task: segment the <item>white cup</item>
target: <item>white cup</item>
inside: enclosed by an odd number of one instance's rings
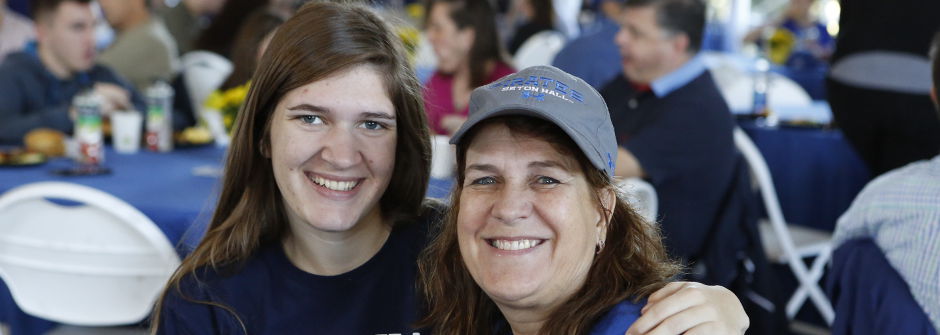
[[[432,139],[432,156],[431,177],[435,179],[448,179],[453,176],[455,168],[455,154],[449,143],[449,137],[440,135],[435,135]]]
[[[135,153],[139,150],[141,141],[142,124],[143,118],[141,113],[134,111],[118,111],[111,114],[110,117],[112,128],[112,144],[117,152],[126,154],[131,153]]]

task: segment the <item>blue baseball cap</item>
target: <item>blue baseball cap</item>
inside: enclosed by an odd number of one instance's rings
[[[609,176],[613,176],[617,152],[617,145],[614,130],[606,104],[598,92],[591,86],[581,79],[552,66],[534,66],[504,77],[490,84],[476,88],[471,94],[468,119],[450,140],[450,144],[458,144],[466,133],[477,124],[492,117],[510,115],[520,115],[536,117],[553,123],[563,130],[578,146],[595,167],[606,172]]]

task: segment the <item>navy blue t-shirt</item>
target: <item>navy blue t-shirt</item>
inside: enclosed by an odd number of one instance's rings
[[[187,297],[215,302],[228,307],[231,311],[219,307],[187,301],[174,291],[167,295],[161,310],[159,334],[246,334],[329,334],[385,334],[394,333],[411,335],[416,332],[411,325],[421,317],[416,292],[417,257],[427,243],[428,226],[432,219],[422,218],[413,223],[400,224],[394,228],[385,244],[374,257],[361,266],[347,273],[335,276],[319,276],[302,271],[289,261],[280,243],[270,243],[260,248],[255,255],[231,274],[206,268],[199,272],[198,281],[190,275],[181,282],[180,288]],[[245,331],[232,313],[235,312],[244,324]]]
[[[590,335],[623,335],[630,326],[639,318],[641,309],[645,306],[646,300],[635,303],[628,299],[623,301],[616,305],[597,322],[594,325]]]
[[[723,197],[731,185],[736,158],[733,137],[734,122],[728,107],[707,70],[684,85],[660,98],[650,91],[638,92],[624,76],[618,76],[604,87],[601,92],[609,109],[619,145],[627,149],[636,157],[657,193],[659,206],[658,217],[664,236],[664,242],[672,256],[693,260],[702,249],[711,227],[716,221]]]

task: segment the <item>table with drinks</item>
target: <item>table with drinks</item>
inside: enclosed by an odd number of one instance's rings
[[[144,150],[130,154],[117,153],[111,146],[105,147],[100,165],[109,171],[101,174],[66,176],[55,173],[76,166],[75,160],[65,158],[57,158],[40,165],[12,167],[0,167],[0,193],[25,184],[44,181],[61,181],[86,185],[106,192],[132,205],[153,221],[174,245],[193,245],[199,238],[214,208],[225,151],[212,145],[178,148],[167,152]],[[26,317],[13,306],[11,300],[4,300],[4,296],[9,294],[4,286],[0,292],[0,318],[0,322],[6,322],[17,335],[16,330],[32,327],[42,327],[43,323]],[[38,332],[24,331],[25,335]]]

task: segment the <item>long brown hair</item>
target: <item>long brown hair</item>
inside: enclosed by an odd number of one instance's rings
[[[425,7],[425,13],[430,14],[434,5],[442,3],[449,4],[450,17],[455,23],[458,29],[470,28],[474,30],[474,41],[468,56],[470,71],[470,88],[485,85],[492,69],[488,69],[488,65],[494,62],[503,62],[505,55],[496,29],[495,12],[488,0],[428,0]]]
[[[605,172],[594,167],[572,140],[557,126],[545,120],[524,116],[500,116],[482,122],[469,131],[457,146],[457,180],[450,200],[450,204],[459,204],[465,176],[466,152],[477,132],[489,124],[503,124],[516,136],[529,136],[546,141],[563,154],[574,156],[595,194],[595,203],[602,212],[609,213],[609,209],[603,207],[600,196],[607,190],[614,190],[618,196],[607,232],[606,244],[594,258],[585,283],[565,302],[550,314],[540,333],[545,334],[584,334],[589,332],[594,323],[613,306],[626,299],[642,299],[659,288],[679,270],[678,265],[668,259],[657,227],[643,220],[627,203],[623,195],[617,191],[611,179]],[[419,262],[420,285],[427,300],[429,314],[418,323],[440,334],[492,334],[495,325],[506,322],[495,304],[474,281],[463,263],[458,244],[456,222],[460,207],[452,205],[437,235],[423,254]]]
[[[428,183],[430,166],[430,139],[424,112],[420,85],[407,61],[400,41],[377,15],[367,8],[351,4],[325,3],[311,3],[303,7],[277,30],[254,75],[247,99],[238,115],[231,145],[228,153],[219,200],[205,236],[194,250],[185,259],[169,281],[154,315],[154,332],[159,324],[159,310],[166,295],[171,289],[186,299],[180,289],[180,281],[189,276],[195,278],[197,270],[208,267],[215,270],[233,269],[246,260],[263,244],[281,241],[288,232],[282,198],[275,183],[271,161],[263,154],[270,151],[270,124],[276,103],[290,91],[360,64],[374,64],[384,76],[385,87],[396,111],[397,139],[394,171],[388,187],[379,202],[384,217],[394,224],[415,217],[420,209]],[[196,301],[230,310],[216,302]]]

